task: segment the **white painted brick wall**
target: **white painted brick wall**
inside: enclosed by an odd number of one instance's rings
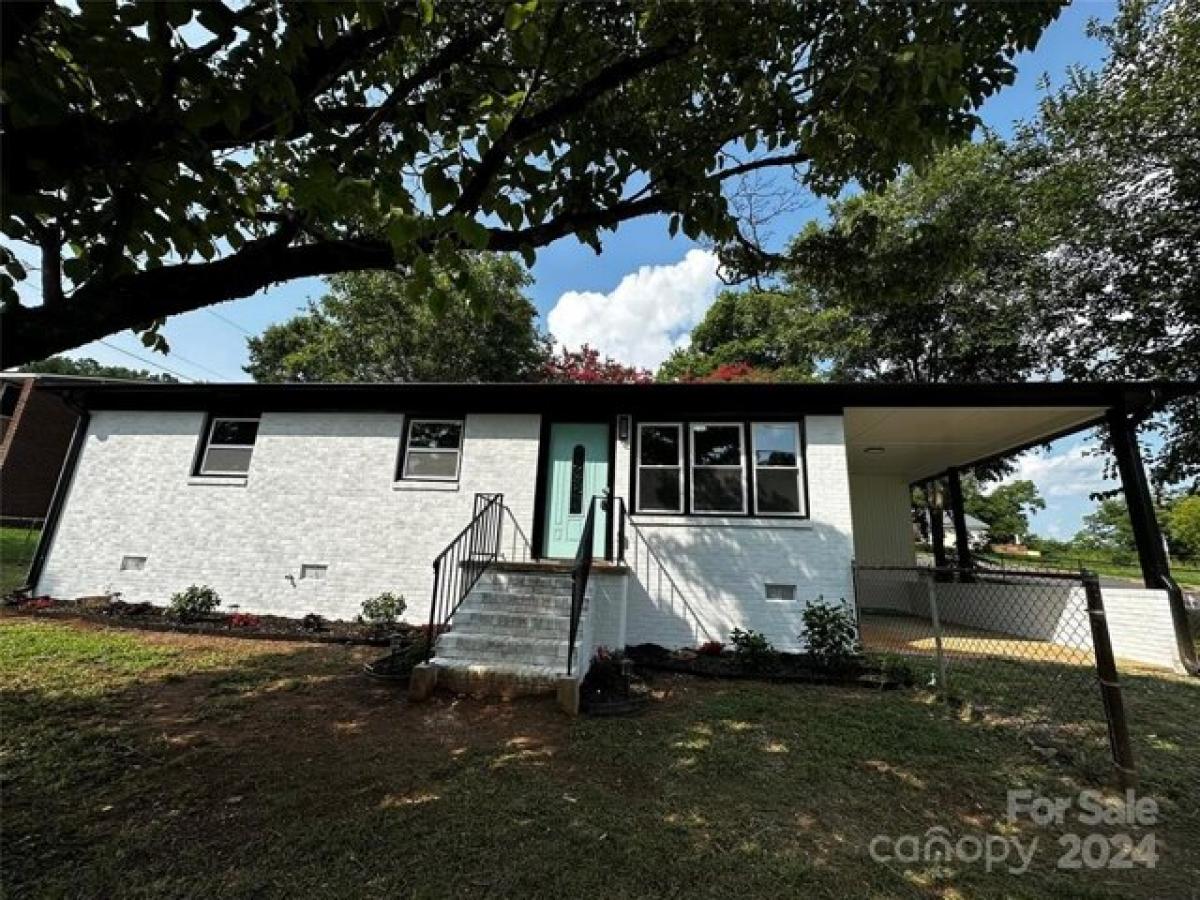
[[[1114,653],[1119,661],[1123,659],[1169,668],[1181,673],[1186,672],[1179,654],[1167,592],[1159,590],[1104,588],[1102,592]]]
[[[170,594],[193,583],[210,584],[222,595],[224,605],[252,612],[352,618],[365,598],[386,589],[406,595],[410,622],[427,618],[431,560],[470,519],[476,492],[503,492],[522,528],[531,536],[540,420],[534,415],[470,415],[467,420],[461,483],[456,491],[397,489],[393,480],[403,419],[399,414],[264,413],[248,479],[244,485],[197,483],[189,474],[204,419],[200,413],[95,412],[38,592],[64,597],[118,591],[128,600],[165,603]],[[595,641],[608,645],[652,641],[671,646],[693,645],[707,639],[726,641],[733,626],[763,630],[780,648],[797,647],[802,604],[819,596],[850,599],[851,513],[841,417],[810,417],[807,422],[811,521],[775,523],[697,518],[641,526],[642,535],[667,566],[664,572],[650,565],[643,545],[636,555],[639,565],[623,610],[618,579],[606,584],[611,602],[595,612]],[[619,441],[614,462],[616,494],[629,498],[629,445]],[[766,581],[798,585],[795,603],[768,603],[763,595]],[[327,579],[317,582],[298,578],[302,563],[329,565]],[[122,555],[144,555],[149,559],[144,572],[119,572]],[[681,591],[672,597],[664,577],[668,571]]]
[[[247,481],[243,486],[194,483],[190,471],[204,417],[198,413],[96,411],[38,590],[62,598],[119,590],[128,601],[163,604],[171,594],[193,583],[210,584],[221,594],[224,608],[236,603],[244,611],[293,615],[315,612],[330,618],[353,618],[363,599],[386,590],[405,594],[410,622],[427,619],[432,559],[471,518],[475,492],[502,492],[525,532],[531,534],[540,420],[536,415],[468,415],[461,478],[457,490],[396,490],[393,482],[403,418],[400,414],[264,413]],[[303,563],[328,564],[326,581],[299,580]],[[122,555],[148,556],[144,572],[119,572]]]
[[[627,560],[635,570],[629,592],[626,637],[630,646],[649,641],[669,647],[694,646],[708,640],[727,642],[733,626],[763,631],[778,649],[800,649],[802,606],[822,595],[828,601],[851,600],[852,522],[843,424],[841,416],[814,416],[806,419],[810,521],[780,522],[692,517],[684,519],[641,517],[640,532],[658,560],[653,559],[632,534]],[[618,441],[617,494],[629,497],[629,447]],[[796,584],[795,603],[766,602],[764,584],[770,583]]]

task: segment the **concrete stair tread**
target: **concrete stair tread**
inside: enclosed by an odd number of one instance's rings
[[[498,675],[535,680],[555,680],[563,674],[559,667],[509,663],[472,662],[436,656],[430,661],[436,666],[443,669],[458,671],[479,675]]]

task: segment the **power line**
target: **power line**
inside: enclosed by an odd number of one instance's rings
[[[254,337],[252,333],[237,323],[212,309],[206,307],[205,311],[214,317],[247,336]]]
[[[186,357],[173,350],[169,350],[167,355],[170,357],[214,375],[219,379],[223,381],[233,381],[228,376],[205,365],[197,362]]]
[[[144,364],[160,369],[185,381],[195,383],[197,379],[192,378],[170,368],[114,345],[102,339],[98,339],[98,343],[102,344],[110,349],[130,357]]]

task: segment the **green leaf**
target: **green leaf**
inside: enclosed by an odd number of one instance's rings
[[[418,0],[418,5],[419,13],[422,24],[427,26],[432,23],[434,16],[434,6],[432,0]]]
[[[436,211],[452,204],[458,195],[458,186],[445,173],[440,167],[430,166],[422,173],[422,183],[430,198],[431,205]]]
[[[488,229],[482,224],[468,216],[460,215],[454,217],[454,229],[468,246],[476,250],[482,250],[487,247],[489,239]]]

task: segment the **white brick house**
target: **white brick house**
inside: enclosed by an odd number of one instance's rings
[[[852,563],[912,564],[910,484],[1110,418],[1150,410],[1166,396],[1161,385],[543,385],[133,385],[88,386],[69,395],[85,412],[34,567],[32,590],[62,598],[118,592],[127,600],[160,603],[192,582],[216,587],[225,605],[249,612],[352,618],[364,599],[385,590],[404,594],[413,623],[429,618],[433,560],[474,517],[478,495],[504,495],[499,557],[508,561],[573,559],[592,495],[612,498],[597,514],[594,554],[613,563],[594,569],[586,627],[591,646],[652,642],[675,647],[726,639],[734,626],[762,631],[780,648],[802,647],[801,611],[818,597],[855,603]]]

